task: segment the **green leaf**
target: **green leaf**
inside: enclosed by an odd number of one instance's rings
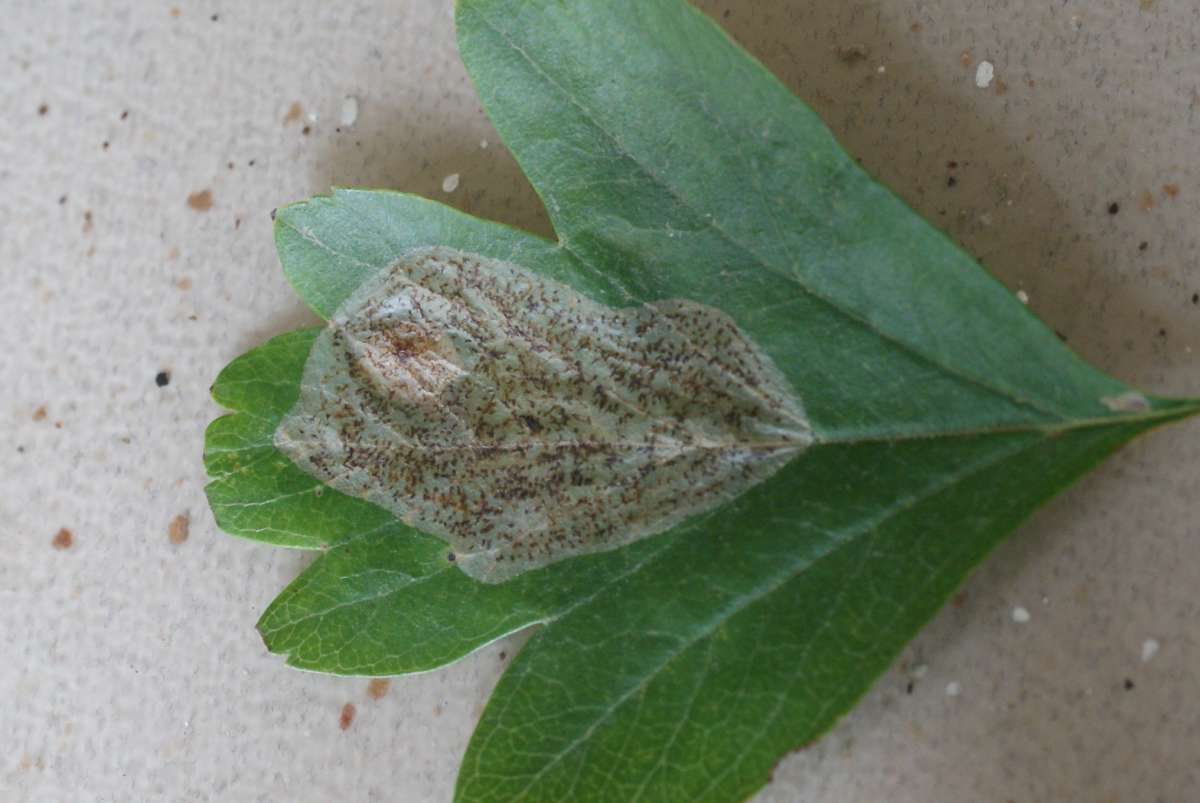
[[[545,624],[514,660],[483,715],[462,765],[458,800],[736,800],[755,792],[782,754],[819,736],[857,700],[984,556],[1030,512],[1139,432],[1196,413],[1200,403],[1147,398],[1084,364],[967,255],[859,169],[811,112],[705,17],[680,0],[534,2],[458,0],[459,47],[488,113],[545,202],[560,241],[554,243],[403,194],[347,190],[279,210],[275,236],[286,275],[310,307],[326,318],[365,280],[416,248],[446,246],[537,270],[609,306],[683,297],[723,309],[775,361],[805,405],[818,441],[780,471],[723,507],[620,550],[558,562],[495,586],[471,581],[449,562],[443,542],[414,531],[381,509],[324,487],[288,462],[273,446],[274,428],[295,402],[314,331],[285,334],[231,363],[214,384],[214,398],[235,412],[211,424],[206,442],[210,500],[219,525],[235,535],[325,552],[266,611],[258,625],[269,648],[300,668],[348,674],[395,674],[433,669],[530,623]]]

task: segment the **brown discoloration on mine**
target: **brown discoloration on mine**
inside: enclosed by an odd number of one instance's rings
[[[383,678],[375,678],[369,681],[367,689],[367,696],[374,700],[379,700],[386,696],[390,688],[390,680]]]
[[[476,579],[497,582],[568,556],[610,549],[660,531],[732,498],[769,476],[813,440],[802,407],[773,365],[722,312],[689,301],[668,300],[622,309],[608,308],[519,266],[443,249],[413,255],[365,284],[339,309],[311,352],[298,404],[276,430],[276,445],[303,469],[340,491],[381,505],[414,526],[444,538],[453,549],[447,558]]]
[[[32,421],[39,422],[45,420],[47,417],[47,409],[45,405],[41,405],[35,409],[32,415]]]
[[[57,550],[68,550],[73,546],[74,540],[73,533],[68,529],[64,527],[56,533],[51,542],[52,547]]]

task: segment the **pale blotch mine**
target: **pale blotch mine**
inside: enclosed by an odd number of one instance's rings
[[[724,313],[691,301],[671,299],[629,308],[610,308],[518,265],[447,249],[415,251],[362,285],[335,313],[315,343],[304,371],[299,400],[276,429],[275,445],[302,469],[343,493],[381,505],[414,527],[445,539],[459,568],[476,579],[496,583],[567,557],[608,550],[657,533],[728,501],[770,476],[814,441],[802,404],[774,366]]]

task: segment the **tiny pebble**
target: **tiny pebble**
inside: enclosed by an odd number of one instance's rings
[[[1148,662],[1153,659],[1159,650],[1160,646],[1159,642],[1155,639],[1151,638],[1144,641],[1141,651],[1141,658],[1143,662]]]
[[[1012,614],[1012,618],[1015,623],[1021,624],[1029,622],[1031,617],[1029,611],[1025,608],[1021,606],[1013,607]]]
[[[957,697],[961,691],[961,685],[956,681],[952,681],[945,686],[945,694],[950,697]]]
[[[880,65],[876,71],[880,74],[885,74],[886,72],[886,66],[882,65]]]
[[[1020,290],[1015,294],[1020,302],[1027,305],[1029,302],[1029,297],[1026,291]]]
[[[359,104],[357,98],[353,96],[346,96],[343,101],[341,110],[340,121],[343,126],[351,126],[356,122],[359,110]]]
[[[993,63],[986,61],[981,61],[977,68],[975,81],[978,88],[985,88],[989,87],[993,80],[995,72]]]
[[[486,139],[482,139],[480,143],[480,149],[484,149],[488,148],[489,144],[488,140]]]
[[[459,185],[460,177],[458,173],[454,173],[445,177],[442,183],[442,188],[444,192],[449,193],[455,191]]]

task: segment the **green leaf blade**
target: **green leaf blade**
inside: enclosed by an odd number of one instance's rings
[[[414,249],[443,246],[517,263],[569,283],[599,300],[612,302],[617,296],[611,280],[602,274],[583,270],[557,245],[530,234],[496,223],[480,220],[436,202],[399,192],[335,188],[332,195],[281,207],[276,213],[275,240],[285,274],[303,300],[322,318],[326,318],[366,279]]]
[[[750,492],[740,517],[730,518],[723,533],[711,522],[707,555],[697,555],[694,541],[683,541],[644,572],[568,615],[533,638],[502,680],[477,729],[460,773],[458,800],[467,802],[530,799],[623,800],[736,800],[763,785],[779,756],[818,737],[857,700],[974,566],[1029,512],[1150,424],[1143,422],[1121,427],[1084,428],[1053,437],[1032,435],[988,436],[989,444],[924,442],[815,450],[777,478],[789,491]],[[782,538],[756,536],[734,527],[757,513],[797,531]],[[781,498],[801,498],[810,515],[799,527]],[[1030,471],[1043,475],[1044,485],[1027,483]]]
[[[676,0],[649,0],[619,14],[585,2],[546,8],[489,0],[463,0],[458,6],[460,49],[489,114],[546,203],[566,249],[618,277],[635,298],[682,296],[717,304],[736,318],[795,380],[819,423],[830,431],[857,433],[904,428],[914,433],[946,431],[946,423],[970,429],[996,424],[1040,423],[1108,413],[1099,400],[1127,389],[1078,360],[1001,286],[947,239],[856,166],[812,112],[699,12]],[[905,387],[921,387],[920,399],[874,395],[878,366],[855,362],[865,354],[876,356]],[[783,304],[788,315],[772,315]]]

